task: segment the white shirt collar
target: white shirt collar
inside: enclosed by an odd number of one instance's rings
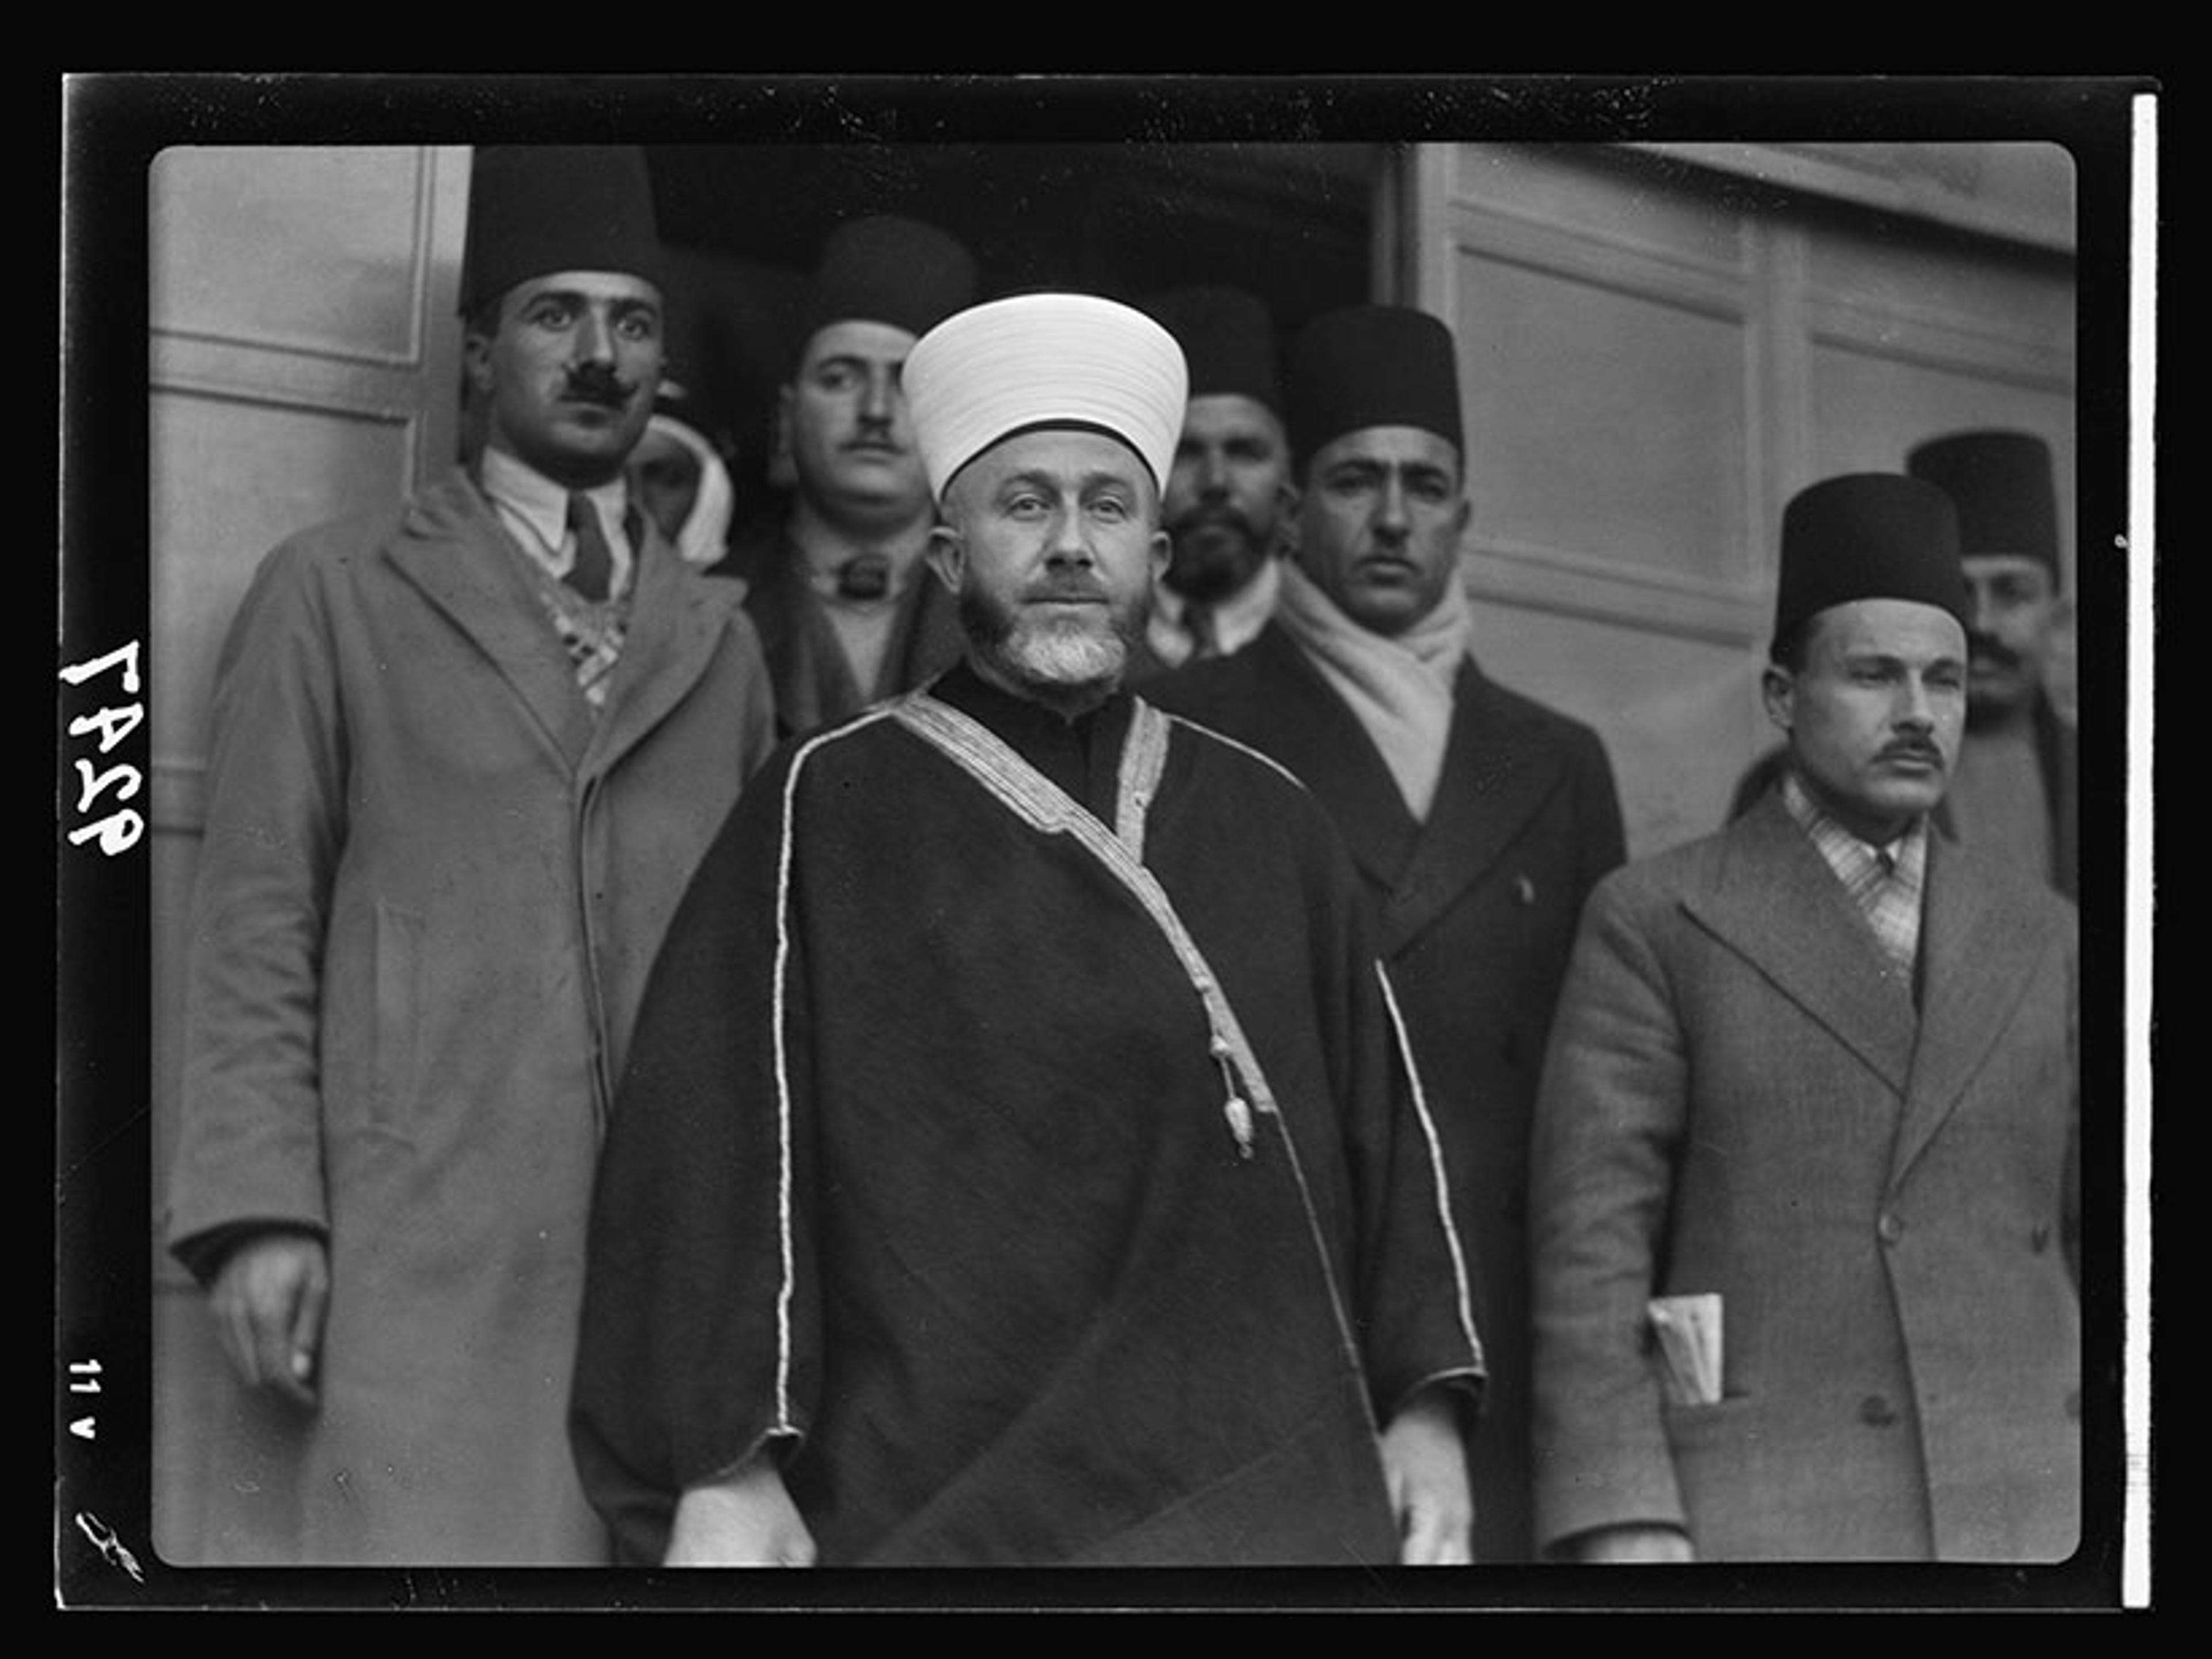
[[[568,490],[506,452],[487,446],[481,453],[478,483],[526,552],[557,580],[565,577],[574,562],[574,549],[567,527]],[[629,498],[626,477],[619,473],[611,483],[583,491],[597,508],[613,561],[610,597],[628,592],[635,556],[625,525]]]

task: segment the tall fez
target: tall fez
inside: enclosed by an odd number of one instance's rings
[[[1788,503],[1784,514],[1774,635],[1777,644],[1819,612],[1836,605],[1872,599],[1905,600],[1942,608],[1968,627],[1969,594],[1960,559],[1958,516],[1948,497],[1934,485],[1899,474],[1862,473],[1836,477],[1802,489]]]
[[[1944,489],[1958,512],[1962,556],[2009,555],[2033,559],[2047,567],[2055,581],[2058,574],[2057,516],[2051,456],[2043,439],[2019,430],[1973,430],[1939,437],[1917,445],[1907,456],[1906,472]]]
[[[1190,398],[1234,394],[1251,398],[1280,416],[1284,410],[1273,320],[1263,301],[1246,290],[1218,286],[1198,286],[1171,290],[1147,301],[1142,307],[1176,337],[1188,365]]]
[[[1070,427],[1102,432],[1122,442],[1146,464],[1156,486],[1164,485],[1180,434],[1187,401],[1188,373],[1179,345],[1165,328],[1134,308],[1092,295],[1039,291],[1004,298],[957,313],[921,337],[906,359],[902,379],[919,451],[933,494],[940,499],[959,469],[1002,441],[1033,428]]]
[[[978,286],[977,264],[967,248],[947,233],[921,222],[889,214],[850,220],[838,225],[826,240],[804,301],[796,344],[799,355],[819,329],[840,321],[870,321],[887,325],[919,336],[975,301]]]
[[[665,264],[656,227],[650,182],[642,150],[630,146],[515,146],[485,147],[476,151],[471,173],[459,308],[465,316],[526,280],[562,270],[611,271],[633,275],[665,291]]]
[[[1427,312],[1396,306],[1362,305],[1325,313],[1307,325],[1294,343],[1290,368],[1288,430],[1296,465],[1300,470],[1327,444],[1353,431],[1383,426],[1414,427],[1434,433],[1464,452],[1454,340],[1445,323]]]

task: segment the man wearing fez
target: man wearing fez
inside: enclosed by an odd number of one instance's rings
[[[1566,1559],[2057,1561],[2076,1547],[2080,1497],[2080,1329],[2075,1269],[2077,955],[2072,908],[2036,878],[1932,832],[1966,720],[1969,611],[1952,504],[1932,485],[1899,475],[1849,474],[1806,489],[1786,508],[1765,709],[1788,740],[1783,781],[1722,832],[1631,866],[1601,884],[1587,908],[1554,1030],[1536,1127],[1531,1207],[1539,1539]]]
[[[1294,502],[1272,319],[1257,297],[1233,289],[1200,287],[1171,291],[1145,307],[1178,340],[1189,369],[1190,395],[1162,505],[1172,556],[1157,588],[1146,639],[1151,658],[1160,669],[1237,651],[1256,636],[1272,613],[1278,583],[1281,529]]]
[[[904,372],[918,444],[944,516],[930,563],[960,600],[967,655],[930,686],[782,750],[732,816],[671,929],[602,1165],[574,1424],[585,1481],[636,1560],[676,1564],[1340,1564],[1465,1560],[1468,1499],[1459,1422],[1481,1370],[1434,1139],[1340,847],[1305,791],[1270,763],[1148,707],[1118,687],[1166,548],[1158,504],[1185,404],[1185,368],[1171,337],[1137,311],[1089,295],[1030,294],[961,312],[919,342]]]
[[[1474,659],[1458,550],[1469,510],[1453,342],[1443,322],[1417,309],[1362,306],[1317,318],[1293,346],[1290,431],[1301,486],[1294,543],[1273,624],[1237,656],[1186,668],[1146,688],[1158,703],[1254,746],[1287,767],[1313,791],[1348,844],[1404,1009],[1421,1076],[1444,1137],[1455,1212],[1469,1236],[1491,1381],[1473,1450],[1478,1560],[1520,1561],[1530,1554],[1526,1444],[1525,1185],[1528,1132],[1552,1010],[1583,896],[1623,856],[1623,830],[1610,765],[1594,732],[1487,678]]]
[[[793,482],[790,506],[766,545],[733,557],[752,582],[745,601],[767,653],[781,730],[803,733],[842,719],[881,697],[912,688],[958,658],[962,638],[951,600],[922,568],[936,514],[901,389],[902,366],[921,333],[975,298],[976,268],[969,251],[941,230],[906,218],[879,215],[841,224],[829,237],[805,301],[797,364],[778,401],[777,450]]]
[[[2049,449],[2041,439],[2023,432],[1978,429],[1923,442],[1907,455],[1906,471],[1945,490],[1958,512],[1962,562],[1973,602],[1968,617],[1970,668],[1966,735],[1946,810],[1960,838],[2048,874],[2057,889],[2071,898],[2078,890],[2076,731],[2053,702],[2048,681],[2065,615],[2061,592],[2056,496]]]
[[[319,1564],[549,1564],[605,1562],[608,1541],[577,1480],[563,1432],[594,1164],[647,969],[692,869],[774,737],[764,669],[733,590],[690,571],[628,500],[623,464],[647,423],[663,366],[660,263],[642,156],[625,149],[480,151],[472,179],[463,290],[465,373],[486,413],[478,460],[395,509],[309,531],[280,545],[259,567],[219,660],[204,843],[194,902],[180,1128],[167,1213],[169,1246],[207,1285],[224,1344],[246,1383],[279,1398],[299,1443],[300,1561]]]

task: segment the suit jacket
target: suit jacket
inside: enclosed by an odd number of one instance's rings
[[[1537,1528],[1547,1547],[1594,1527],[1641,1522],[1685,1526],[1703,1559],[2056,1560],[2076,1547],[2080,1503],[2079,1311],[2069,1249],[2075,1212],[2077,946],[2072,908],[2045,888],[1938,837],[1931,847],[1923,904],[1919,1005],[1810,841],[1772,794],[1723,832],[1619,872],[1591,896],[1555,1025],[1535,1131],[1532,1228]],[[1646,1315],[1649,1297],[1702,1293],[1722,1298],[1723,1394],[1717,1402],[1679,1404],[1662,1394]]]
[[[744,603],[759,635],[775,693],[779,732],[785,736],[805,733],[846,719],[877,700],[917,687],[962,658],[965,642],[954,597],[928,568],[915,568],[899,599],[876,685],[859,686],[821,602],[804,578],[803,556],[779,530],[750,563],[752,572]]]
[[[701,579],[656,535],[641,549],[627,640],[596,719],[516,552],[471,480],[455,476],[398,510],[304,532],[264,559],[228,635],[218,666],[204,839],[194,898],[179,1127],[167,1218],[172,1248],[204,1267],[203,1242],[251,1224],[281,1224],[326,1235],[333,1273],[315,1414],[298,1425],[303,1562],[591,1563],[608,1554],[568,1455],[564,1418],[596,1153],[647,970],[690,872],[773,738],[765,672],[734,588]]]
[[[1186,667],[1144,685],[1144,697],[1260,750],[1295,774],[1326,807],[1358,870],[1410,1036],[1418,1070],[1443,1139],[1455,1218],[1474,1248],[1477,1316],[1489,1372],[1482,1421],[1472,1443],[1480,1559],[1526,1559],[1531,1550],[1525,1440],[1527,1377],[1525,1237],[1526,1140],[1555,999],[1585,895],[1623,857],[1623,832],[1611,766],[1590,729],[1487,679],[1470,659],[1461,666],[1445,760],[1430,817],[1416,823],[1366,730],[1278,623],[1240,653]]]

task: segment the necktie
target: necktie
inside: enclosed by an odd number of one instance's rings
[[[1853,889],[1883,950],[1899,967],[1911,970],[1917,953],[1917,921],[1912,895],[1896,874],[1894,858],[1886,851],[1875,849],[1863,878]]]
[[[604,601],[608,594],[613,567],[612,556],[594,505],[586,495],[574,492],[568,499],[568,526],[574,544],[574,557],[564,580],[584,598],[595,602]]]
[[[890,584],[890,562],[887,556],[880,554],[860,554],[848,560],[838,568],[838,591],[842,598],[866,600],[881,598],[888,590]]]

